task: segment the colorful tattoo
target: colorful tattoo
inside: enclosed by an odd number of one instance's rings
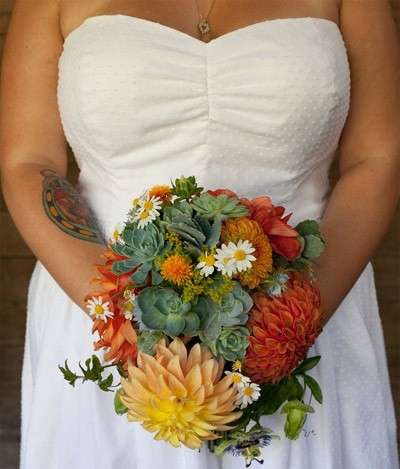
[[[42,170],[41,173],[44,177],[43,184],[43,204],[47,215],[61,230],[79,239],[106,245],[106,243],[99,227],[94,214],[81,194],[71,183],[57,175],[53,170]]]

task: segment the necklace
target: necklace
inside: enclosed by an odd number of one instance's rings
[[[212,1],[211,6],[208,12],[204,18],[201,13],[199,11],[197,0],[195,2],[196,4],[198,15],[200,19],[197,26],[202,36],[206,35],[206,34],[210,33],[211,30],[210,25],[207,19],[210,14],[215,3],[215,0]]]

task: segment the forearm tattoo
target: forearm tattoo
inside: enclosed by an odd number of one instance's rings
[[[54,171],[46,169],[41,171],[43,178],[43,194],[42,198],[45,211],[50,220],[58,226],[63,231],[79,239],[101,244],[106,244],[105,240],[95,216],[80,192],[69,182],[55,173]]]

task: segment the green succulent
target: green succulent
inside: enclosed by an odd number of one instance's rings
[[[137,344],[140,351],[149,355],[154,355],[155,351],[154,352],[154,347],[164,335],[163,333],[159,331],[143,330],[138,336],[138,340]]]
[[[294,440],[298,438],[303,427],[308,413],[313,413],[314,411],[313,407],[305,404],[299,400],[290,400],[282,407],[281,414],[286,413],[287,415],[284,429],[286,437],[290,439]]]
[[[215,356],[218,357],[222,356],[225,360],[230,361],[240,360],[243,358],[249,343],[248,337],[250,334],[249,328],[242,326],[234,326],[232,327],[223,327],[220,335],[216,340],[207,343]]]
[[[253,305],[253,301],[248,293],[242,288],[238,282],[235,282],[234,288],[228,293],[222,296],[221,302],[217,303],[207,296],[200,296],[193,308],[200,318],[200,331],[199,335],[202,341],[207,342],[215,340],[221,334],[223,326],[236,326],[246,324],[248,317],[248,313]]]
[[[221,221],[215,221],[212,225],[208,219],[194,212],[190,204],[185,200],[177,200],[170,206],[165,208],[162,217],[161,224],[165,227],[166,231],[173,232],[179,235],[184,242],[185,248],[195,256],[200,255],[202,246],[206,245],[211,248],[215,246],[220,238],[221,226]]]
[[[222,221],[228,218],[233,218],[248,215],[248,209],[240,203],[239,199],[227,196],[226,194],[219,194],[218,196],[214,196],[206,192],[205,192],[191,202],[191,205],[196,212],[208,219],[218,219]]]
[[[271,297],[280,297],[286,288],[286,285],[289,279],[289,275],[283,271],[277,270],[277,271],[270,273],[266,279],[264,280],[260,286],[261,289]]]
[[[295,228],[301,236],[300,240],[302,244],[302,249],[301,256],[308,260],[317,258],[321,255],[325,248],[325,241],[320,231],[320,228],[318,222],[314,220],[305,220],[298,224]]]
[[[167,222],[172,223],[175,217],[180,216],[185,216],[189,218],[193,217],[193,210],[189,202],[185,200],[175,200],[172,204],[164,208],[162,215],[162,220]]]
[[[136,299],[137,308],[135,310],[139,322],[143,324],[146,328],[163,332],[171,336],[177,336],[180,334],[191,335],[195,333],[198,329],[200,322],[199,316],[195,312],[191,310],[192,307],[191,303],[186,303],[182,301],[178,293],[171,288],[158,286],[153,286],[142,290]]]
[[[172,190],[171,188],[171,193],[179,198],[188,199],[196,195],[198,195],[203,191],[203,187],[199,187],[197,184],[196,178],[193,176],[186,177],[182,176],[174,181],[176,182],[171,182]]]
[[[161,253],[164,247],[164,237],[162,229],[155,224],[151,223],[139,229],[136,224],[130,224],[126,226],[122,233],[122,242],[113,245],[113,249],[116,253],[127,257],[127,259],[113,262],[112,271],[115,275],[120,275],[130,271],[135,268],[138,267],[131,277],[137,286],[142,286],[145,281],[147,275],[152,269],[154,259]]]

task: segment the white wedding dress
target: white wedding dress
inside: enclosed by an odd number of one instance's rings
[[[328,173],[349,109],[351,82],[347,51],[339,28],[333,21],[314,17],[286,18],[263,21],[244,27],[206,43],[187,34],[155,22],[125,15],[101,15],[88,18],[66,38],[59,62],[58,104],[65,134],[80,167],[80,185],[109,237],[116,223],[124,218],[134,197],[153,184],[166,183],[182,175],[195,175],[205,188],[229,187],[246,198],[268,193],[276,204],[283,204],[293,213],[292,224],[307,217],[321,218],[329,189]],[[113,394],[100,391],[93,383],[77,384],[74,390],[63,378],[57,366],[67,358],[72,367],[92,354],[91,320],[66,295],[39,261],[30,282],[26,339],[22,379],[22,422],[21,469],[244,469],[244,460],[230,455],[220,459],[209,453],[206,447],[199,452],[185,448],[175,449],[163,442],[157,442],[143,428],[114,413]],[[323,355],[320,364],[313,371],[324,391],[324,405],[315,404],[315,414],[311,414],[299,439],[291,443],[284,436],[263,449],[263,469],[397,469],[396,426],[372,267],[369,263],[309,353]],[[263,422],[283,436],[284,415],[265,418]]]

